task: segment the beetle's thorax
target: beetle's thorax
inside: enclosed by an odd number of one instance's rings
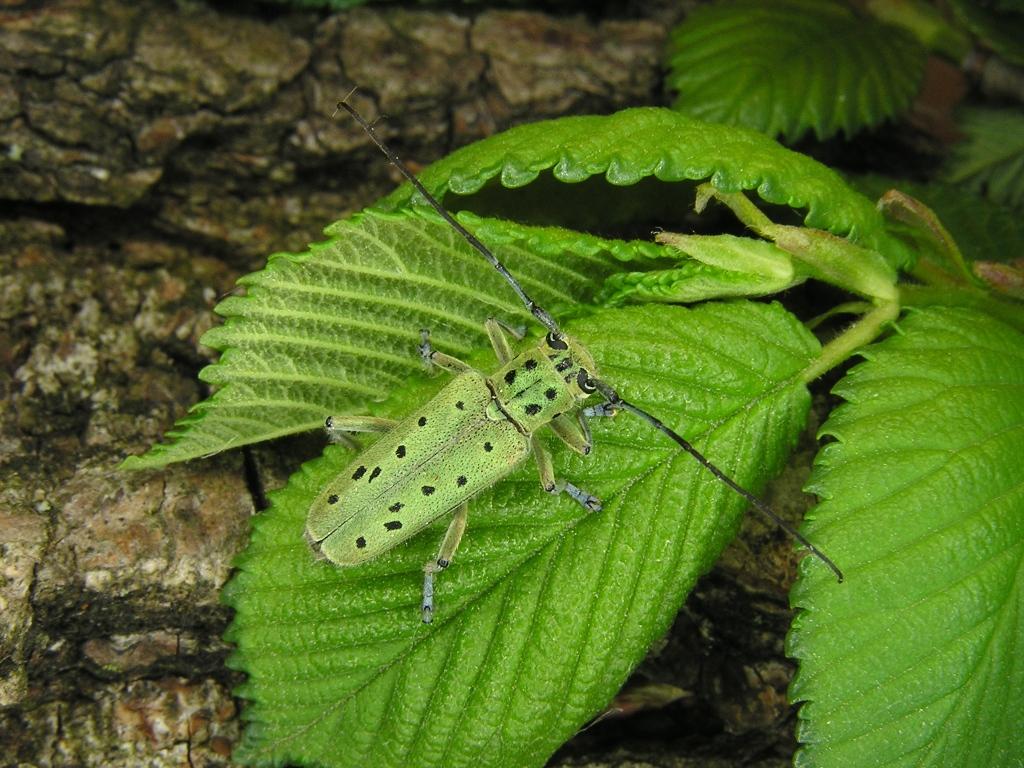
[[[592,359],[581,346],[571,340],[555,340],[554,348],[547,339],[539,344],[520,353],[489,378],[488,382],[495,396],[494,418],[509,418],[527,435],[561,415],[576,409],[591,394],[582,390],[580,380],[594,375]]]

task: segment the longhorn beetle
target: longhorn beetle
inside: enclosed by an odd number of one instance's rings
[[[523,337],[492,317],[484,326],[501,367],[489,376],[430,346],[429,331],[421,331],[420,353],[427,368],[439,367],[456,377],[424,406],[400,422],[370,417],[328,417],[325,427],[330,435],[359,431],[377,431],[385,433],[321,490],[309,509],[305,533],[315,552],[341,567],[357,565],[383,554],[447,513],[455,513],[435,557],[424,566],[422,620],[429,624],[433,613],[434,575],[449,566],[465,530],[469,499],[507,475],[533,453],[543,489],[552,494],[565,493],[590,512],[602,509],[597,497],[554,475],[551,457],[536,435],[545,426],[577,453],[588,455],[592,447],[587,418],[612,415],[620,409],[634,414],[677,443],[703,467],[791,535],[831,569],[840,582],[844,577],[834,562],[751,493],[737,484],[679,434],[639,407],[623,399],[613,387],[599,378],[594,360],[581,343],[564,333],[550,314],[532,300],[496,256],[437,201],[347,99],[337,105],[347,111],[429,205],[498,271],[532,314],[548,331],[540,344],[515,354],[508,336]],[[597,392],[605,401],[585,408],[584,403]],[[471,448],[474,458],[468,465],[464,457]]]

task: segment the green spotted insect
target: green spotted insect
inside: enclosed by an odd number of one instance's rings
[[[620,410],[633,413],[677,443],[711,473],[804,545],[842,580],[842,572],[826,555],[780,518],[765,503],[733,481],[677,433],[650,414],[620,397],[613,387],[600,379],[592,355],[576,340],[564,333],[550,314],[534,302],[496,256],[437,201],[346,99],[339,103],[427,202],[503,276],[536,320],[548,330],[538,345],[514,353],[509,336],[519,339],[524,335],[492,318],[485,327],[500,367],[489,376],[430,346],[429,331],[423,330],[420,351],[425,366],[453,373],[455,378],[429,402],[400,422],[370,417],[328,417],[325,427],[333,437],[348,432],[381,432],[385,433],[321,490],[309,509],[305,532],[313,551],[338,566],[355,566],[382,555],[446,514],[454,515],[435,557],[424,565],[422,620],[429,624],[434,613],[434,576],[450,565],[465,530],[470,498],[501,480],[532,455],[537,463],[542,489],[555,495],[565,493],[591,513],[601,510],[597,497],[554,474],[551,456],[538,438],[538,431],[546,428],[576,452],[586,456],[592,449],[589,418],[612,416]],[[604,401],[587,407],[586,402],[597,393]]]

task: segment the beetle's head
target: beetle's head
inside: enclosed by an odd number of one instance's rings
[[[567,335],[550,332],[545,336],[542,348],[548,358],[563,377],[576,399],[582,401],[590,397],[597,389],[592,380],[597,378],[596,365],[589,351],[578,341]]]

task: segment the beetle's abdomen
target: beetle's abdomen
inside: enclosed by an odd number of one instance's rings
[[[511,472],[529,453],[529,440],[510,421],[489,421],[485,414],[493,396],[483,376],[474,371],[459,375],[429,402],[375,442],[319,493],[310,510],[306,528],[307,537],[318,545],[322,554],[337,565],[354,565],[371,559],[410,537],[441,516]]]

